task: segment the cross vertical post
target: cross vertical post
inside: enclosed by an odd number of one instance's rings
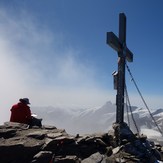
[[[126,39],[126,16],[124,14],[120,14],[119,17],[119,41],[121,42],[122,46],[122,50],[118,52],[118,58],[119,56],[118,63],[118,80],[117,95],[116,102],[117,108],[116,113],[117,111],[116,118],[116,122],[119,123],[123,123],[124,119],[124,94],[125,78],[125,55]]]
[[[134,61],[133,60],[133,55],[126,45],[126,17],[124,13],[120,13],[119,16],[119,38],[112,32],[107,32],[107,44],[117,51],[118,55],[118,67],[117,80],[117,84],[116,89],[117,87],[116,104],[116,123],[118,123],[120,124],[124,122],[124,98],[125,80],[125,67],[126,59],[130,62]]]

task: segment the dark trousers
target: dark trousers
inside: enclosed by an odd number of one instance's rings
[[[35,126],[42,127],[42,119],[37,119],[39,118],[32,117],[32,118],[29,124],[31,126],[29,127]]]

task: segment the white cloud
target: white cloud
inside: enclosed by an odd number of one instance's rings
[[[52,31],[48,31],[46,27],[39,27],[36,21],[23,11],[19,16],[12,15],[4,10],[0,10],[0,24],[1,22],[0,31],[0,71],[1,77],[0,84],[1,100],[0,107],[1,123],[9,119],[9,110],[12,104],[16,103],[20,97],[29,97],[31,101],[32,105],[53,105],[57,104],[78,105],[85,107],[89,107],[97,105],[101,105],[112,98],[104,91],[99,88],[95,80],[95,71],[89,65],[85,65],[79,61],[76,57],[80,51],[76,51],[75,49],[66,47],[61,50],[60,47],[62,44],[63,35],[62,37]]]

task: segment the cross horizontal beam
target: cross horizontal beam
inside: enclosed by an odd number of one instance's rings
[[[122,44],[120,42],[118,37],[112,32],[107,32],[107,44],[111,46],[114,50],[118,52],[122,51]]]
[[[120,54],[125,54],[125,56],[128,62],[133,62],[133,56],[132,52],[126,47],[123,47],[123,45],[120,41],[118,37],[112,32],[107,32],[107,44],[112,47],[115,51],[119,52],[123,52],[122,51],[124,52]]]

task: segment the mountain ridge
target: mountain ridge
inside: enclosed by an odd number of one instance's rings
[[[31,108],[39,117],[43,118],[43,123],[49,125],[54,125],[60,128],[65,128],[68,133],[74,134],[78,133],[80,134],[84,134],[98,132],[106,132],[110,129],[112,128],[112,124],[115,122],[116,114],[116,105],[111,103],[112,102],[108,101],[102,107],[92,108],[81,108],[75,109],[71,107],[65,107],[67,108],[59,107],[45,107],[39,108],[41,107],[35,107]],[[145,128],[148,129],[156,130],[155,124],[153,123],[151,118],[150,115],[147,110],[143,108],[139,108],[136,106],[132,106],[132,113],[136,122],[140,132]],[[158,110],[151,110],[152,114],[156,120],[156,121],[161,129],[163,130],[163,120],[162,116],[163,112],[163,109],[159,108]],[[129,112],[129,116],[131,128],[134,132],[136,132],[131,115]],[[126,110],[124,116],[125,121],[127,121],[127,115]]]

